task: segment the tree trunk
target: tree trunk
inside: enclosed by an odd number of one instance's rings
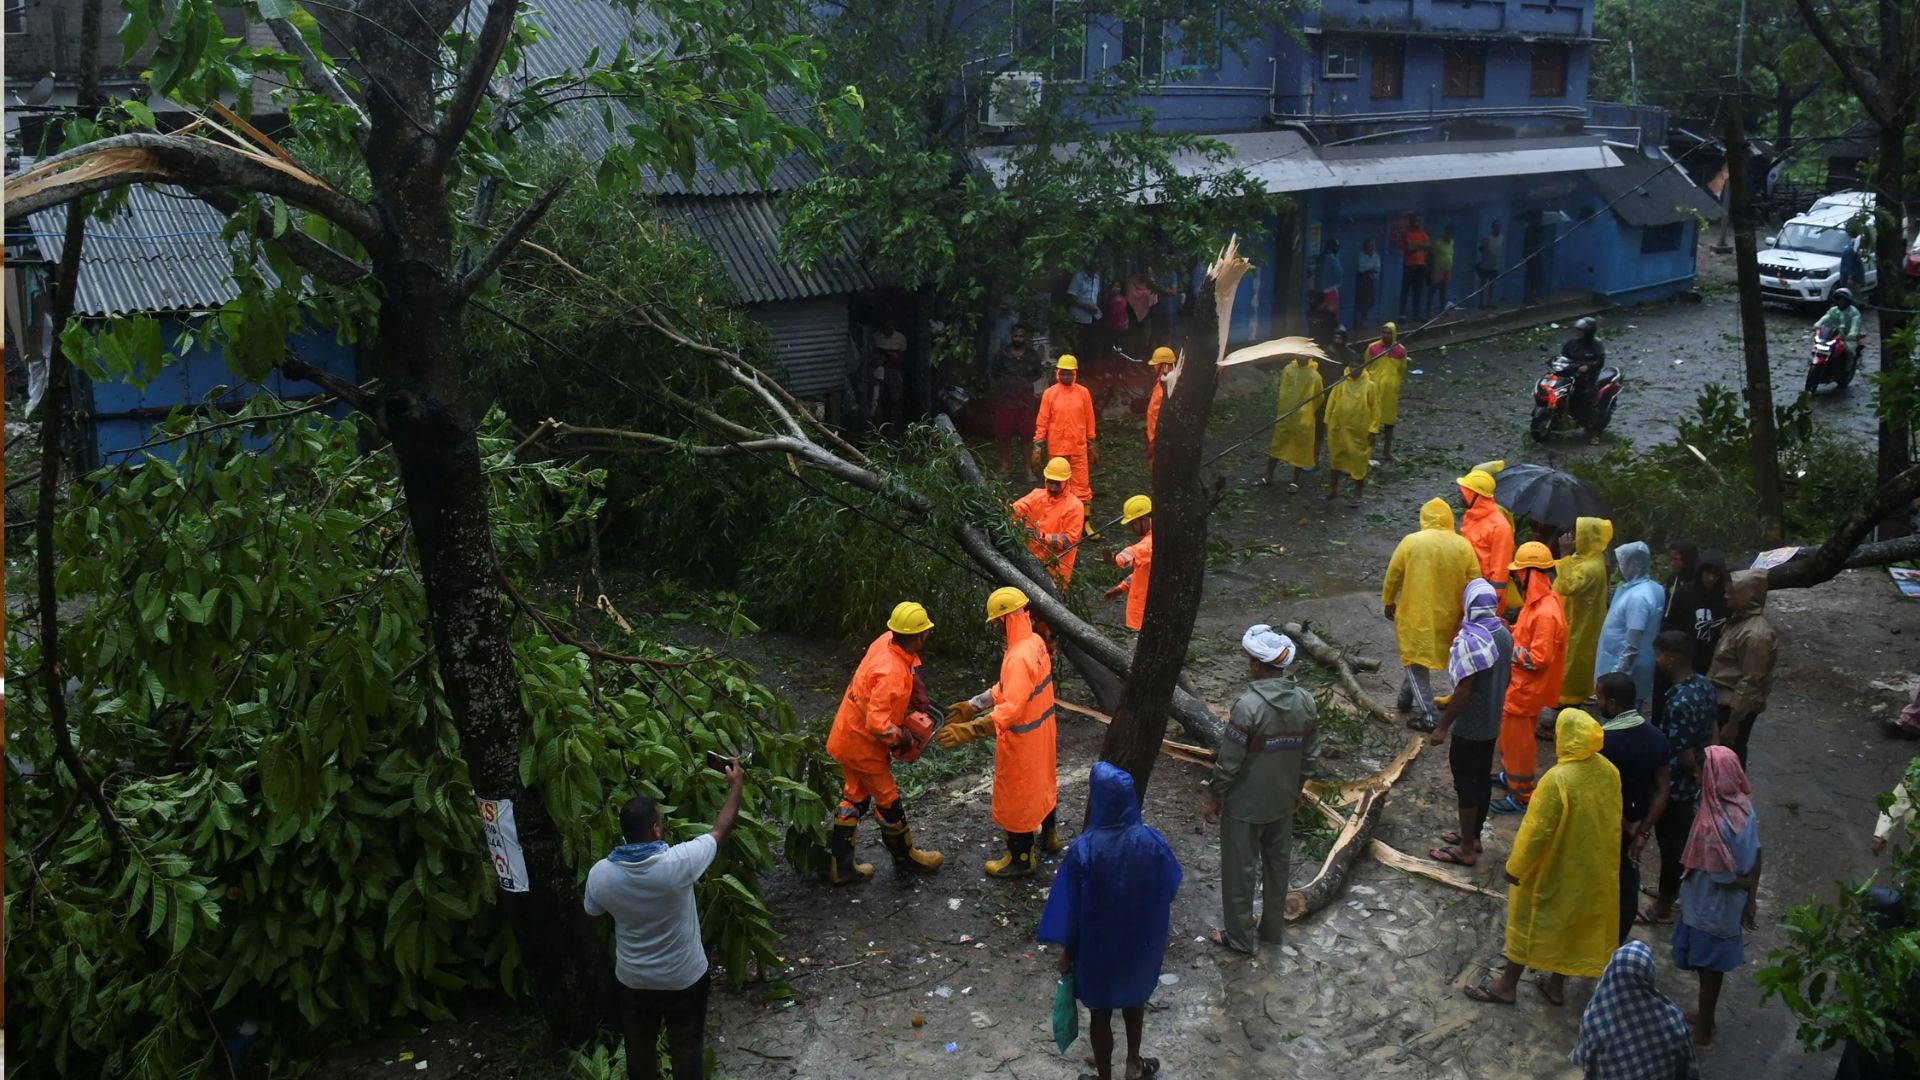
[[[1903,330],[1913,322],[1914,292],[1906,286],[1903,266],[1905,250],[1901,225],[1906,193],[1905,147],[1915,111],[1912,104],[1894,108],[1893,122],[1879,125],[1880,147],[1872,182],[1878,210],[1875,257],[1878,276],[1877,310],[1881,374],[1892,379],[1913,361],[1899,339]],[[1909,464],[1911,434],[1905,417],[1882,412],[1877,430],[1877,481],[1883,486],[1890,484]],[[1889,539],[1907,532],[1907,514],[1895,512],[1880,523],[1880,538]]]
[[[528,873],[527,892],[501,892],[500,906],[516,936],[534,998],[554,1035],[573,1044],[588,1040],[601,1022],[612,1020],[610,963],[582,909],[576,874],[566,863],[557,831],[537,791],[522,788],[518,761],[527,721],[511,649],[509,611],[494,578],[489,491],[463,386],[465,298],[454,275],[453,224],[438,141],[416,118],[436,116],[435,62],[411,42],[438,40],[439,30],[412,6],[387,13],[402,25],[357,23],[359,53],[376,75],[379,91],[366,95],[371,131],[366,156],[374,199],[388,233],[386,247],[373,258],[382,293],[373,365],[384,387],[373,403],[374,418],[393,442],[421,566],[437,667],[476,798],[511,800]]]
[[[1776,541],[1785,534],[1764,311],[1759,282],[1748,153],[1739,88],[1730,77],[1724,83],[1723,103],[1729,163],[1729,213],[1734,225],[1737,276],[1746,376],[1745,392],[1754,475],[1767,540]]]
[[[1218,379],[1218,365],[1233,293],[1247,266],[1232,242],[1211,271],[1212,294],[1194,305],[1183,356],[1161,413],[1152,478],[1154,542],[1147,604],[1128,679],[1100,756],[1130,773],[1143,802],[1166,729],[1170,704],[1185,660],[1200,602],[1206,566],[1207,529],[1211,506],[1200,476],[1206,428]]]

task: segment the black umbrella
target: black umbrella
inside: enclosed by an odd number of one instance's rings
[[[1509,466],[1495,474],[1497,502],[1517,517],[1524,517],[1572,530],[1579,516],[1610,517],[1611,511],[1606,501],[1584,481],[1566,472],[1535,464],[1519,464]]]

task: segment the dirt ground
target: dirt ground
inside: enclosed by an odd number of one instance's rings
[[[1592,983],[1574,979],[1565,1008],[1553,1008],[1529,985],[1515,1008],[1475,1005],[1458,992],[1501,964],[1504,904],[1363,861],[1334,905],[1288,929],[1288,945],[1248,959],[1208,946],[1200,936],[1219,923],[1218,845],[1199,816],[1202,769],[1167,759],[1155,770],[1145,816],[1167,836],[1185,868],[1161,985],[1147,1019],[1147,1048],[1168,1076],[1562,1077]],[[1031,939],[1055,863],[1024,883],[986,880],[979,865],[1000,850],[988,813],[991,778],[985,766],[914,793],[908,808],[920,844],[945,852],[947,866],[927,879],[895,881],[872,828],[863,829],[860,855],[882,867],[872,883],[840,891],[778,871],[762,883],[783,934],[795,999],[769,1002],[763,988],[717,991],[708,1030],[722,1076],[745,1078],[980,1077],[1043,1080],[1078,1076],[1086,1041],[1058,1054],[1049,1029],[1055,955]],[[1378,581],[1394,542],[1415,525],[1420,502],[1454,493],[1452,479],[1472,463],[1496,457],[1552,462],[1599,451],[1577,438],[1537,447],[1525,434],[1529,390],[1551,347],[1572,331],[1548,327],[1427,355],[1415,340],[1397,447],[1400,463],[1377,470],[1360,510],[1318,500],[1320,473],[1297,495],[1251,486],[1265,465],[1264,433],[1214,465],[1227,490],[1213,529],[1230,548],[1211,570],[1188,670],[1215,706],[1228,706],[1245,679],[1236,643],[1248,623],[1306,619],[1335,640],[1387,661],[1384,673],[1362,678],[1382,701],[1395,691],[1391,626],[1380,616]],[[1704,1063],[1704,1076],[1750,1079],[1830,1076],[1834,1057],[1803,1055],[1780,1004],[1761,1005],[1750,978],[1767,950],[1782,944],[1778,921],[1785,908],[1870,874],[1874,795],[1892,786],[1911,750],[1880,737],[1870,718],[1896,706],[1915,671],[1919,612],[1880,571],[1858,571],[1815,589],[1775,594],[1769,608],[1784,643],[1773,699],[1755,734],[1751,773],[1768,862],[1747,966],[1728,983],[1718,1044]],[[1613,436],[1642,443],[1665,438],[1705,382],[1740,382],[1736,310],[1721,261],[1712,263],[1700,301],[1610,313],[1602,322],[1610,354],[1629,380]],[[789,694],[802,716],[828,715],[859,650],[765,636],[741,644],[767,681]],[[1418,758],[1392,793],[1377,836],[1407,854],[1423,854],[1454,821],[1443,751]],[[1125,494],[1144,489],[1137,418],[1114,416],[1102,432],[1108,468],[1096,474],[1096,516],[1112,516]],[[1089,720],[1063,718],[1060,740],[1062,822],[1078,822],[1102,729]],[[1268,378],[1241,375],[1223,390],[1211,438],[1223,448],[1272,415]],[[481,1052],[487,1023],[471,1021],[412,1041],[446,1047],[434,1074],[513,1075]],[[1787,401],[1800,387],[1810,315],[1777,310],[1769,315],[1777,390]],[[1408,733],[1369,722],[1342,757],[1321,762],[1321,772],[1342,779],[1371,771],[1404,742]],[[1870,439],[1869,392],[1859,386],[1816,403],[1818,422]],[[414,1069],[394,1041],[322,1076],[376,1076]],[[1475,880],[1496,892],[1516,821],[1497,817]],[[940,700],[971,694],[992,675],[928,665],[928,684]],[[1661,987],[1691,1008],[1694,980],[1667,964],[1666,934],[1637,929],[1662,955]],[[981,597],[932,597],[930,606],[972,612]],[[1090,700],[1075,679],[1062,677],[1062,700]],[[1296,857],[1296,884],[1316,868]]]

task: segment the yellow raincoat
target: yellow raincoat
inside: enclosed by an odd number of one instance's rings
[[[1403,537],[1394,551],[1383,582],[1382,605],[1394,605],[1397,644],[1402,665],[1445,669],[1450,647],[1462,619],[1462,596],[1466,585],[1481,574],[1472,544],[1455,532],[1452,510],[1444,500],[1434,497],[1421,508],[1420,530]]]
[[[1330,469],[1344,472],[1356,480],[1365,480],[1369,469],[1370,433],[1376,427],[1375,387],[1369,380],[1350,374],[1327,391],[1325,403],[1326,437]]]
[[[1367,350],[1366,377],[1375,385],[1377,413],[1373,430],[1377,432],[1381,426],[1391,426],[1397,424],[1397,411],[1402,386],[1409,364],[1406,350],[1389,336],[1370,345]]]
[[[1619,871],[1622,801],[1619,772],[1599,751],[1604,737],[1599,723],[1580,709],[1565,709],[1560,712],[1556,729],[1556,764],[1541,778],[1516,835],[1505,871],[1521,883],[1509,887],[1505,954],[1509,961],[1539,970],[1579,977],[1599,977],[1619,941]]]
[[[1575,554],[1556,561],[1555,592],[1561,594],[1568,627],[1566,664],[1559,704],[1568,705],[1585,702],[1594,692],[1595,661],[1600,633],[1608,608],[1608,579],[1604,554],[1613,537],[1613,526],[1608,519],[1580,516],[1575,527]]]
[[[1271,457],[1300,469],[1313,469],[1316,457],[1316,421],[1323,382],[1316,363],[1303,357],[1297,357],[1280,373],[1277,394],[1277,415],[1280,419],[1273,430],[1269,452]]]

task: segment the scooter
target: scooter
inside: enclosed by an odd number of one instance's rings
[[[1530,422],[1530,432],[1535,441],[1546,442],[1556,428],[1582,426],[1591,437],[1597,437],[1610,423],[1624,385],[1619,369],[1609,366],[1601,368],[1596,377],[1589,405],[1577,406],[1576,363],[1562,354],[1549,362],[1547,373],[1537,382],[1533,395],[1535,403]]]
[[[1811,396],[1821,383],[1832,383],[1844,390],[1849,386],[1858,370],[1860,357],[1865,347],[1865,336],[1857,337],[1850,343],[1832,327],[1816,327],[1814,331],[1810,366],[1806,375],[1805,392]]]

